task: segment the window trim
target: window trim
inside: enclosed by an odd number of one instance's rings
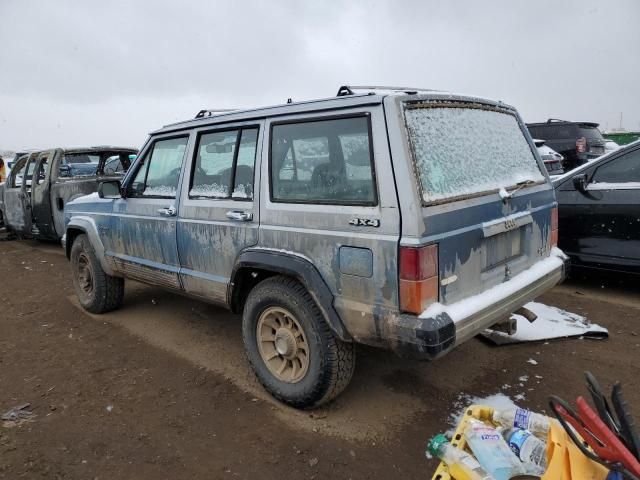
[[[300,117],[286,120],[280,120],[275,122],[271,122],[269,128],[268,162],[269,186],[269,198],[271,203],[287,204],[316,205],[347,206],[374,207],[379,205],[378,185],[375,164],[375,157],[373,145],[373,139],[371,115],[369,111],[325,116]],[[297,200],[285,199],[276,199],[274,196],[272,163],[273,127],[284,125],[291,125],[316,122],[349,119],[352,118],[365,118],[367,123],[367,130],[370,156],[371,178],[373,189],[373,201],[365,201]]]
[[[125,193],[125,198],[130,199],[173,199],[177,200],[180,194],[179,190],[180,182],[180,176],[176,188],[176,193],[174,197],[157,195],[131,195],[131,189],[140,169],[149,157],[153,155],[155,147],[158,142],[183,138],[186,139],[185,148],[180,174],[184,168],[184,162],[189,145],[190,133],[174,135],[163,137],[159,137],[153,140],[151,144],[144,150],[144,155],[138,155],[135,164],[130,166],[127,172],[125,180],[126,184],[124,187]],[[144,182],[146,188],[147,177],[149,168],[147,164],[147,169]]]
[[[243,130],[256,130],[257,134],[254,154],[253,175],[253,183],[255,187],[255,182],[256,164],[258,148],[258,142],[260,138],[260,124],[241,124],[243,125],[231,126],[196,131],[196,137],[195,144],[191,160],[191,169],[189,177],[189,182],[187,190],[187,196],[189,200],[202,201],[231,200],[235,201],[254,202],[255,189],[254,187],[251,198],[233,197],[233,193],[235,189],[235,182],[237,163]],[[216,133],[232,132],[237,130],[237,135],[231,169],[229,191],[229,195],[225,197],[195,195],[191,195],[195,171],[198,157],[201,138],[204,135]]]

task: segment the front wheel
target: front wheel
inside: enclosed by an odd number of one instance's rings
[[[352,378],[355,366],[355,347],[353,343],[343,342],[334,336],[310,294],[300,283],[287,277],[277,276],[263,281],[250,292],[243,313],[243,338],[248,359],[262,385],[277,399],[296,408],[310,408],[318,406],[331,400],[344,390]]]
[[[82,234],[75,238],[71,250],[70,258],[72,270],[73,285],[79,302],[84,309],[95,314],[105,313],[119,307],[122,303],[124,295],[124,279],[108,275],[103,269],[86,235]]]

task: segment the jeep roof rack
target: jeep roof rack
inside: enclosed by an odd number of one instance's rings
[[[227,113],[232,112],[238,110],[236,109],[203,109],[198,112],[194,118],[199,119],[197,118],[202,118],[212,116],[219,113]]]
[[[341,96],[354,95],[358,93],[363,93],[374,94],[378,91],[384,91],[401,92],[407,94],[416,94],[422,91],[437,91],[432,89],[408,87],[377,86],[354,86],[344,85],[339,88],[336,96],[341,97]]]

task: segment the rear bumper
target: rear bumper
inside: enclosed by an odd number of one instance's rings
[[[560,250],[554,248],[550,256],[509,280],[482,293],[449,305],[433,304],[419,316],[401,315],[395,321],[392,330],[394,349],[404,356],[430,360],[440,357],[456,346],[475,336],[487,328],[510,315],[516,310],[564,280],[567,274],[568,259]]]

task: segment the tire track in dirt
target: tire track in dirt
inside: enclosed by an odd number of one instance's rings
[[[240,318],[226,310],[128,280],[125,297],[125,304],[118,310],[104,315],[93,315],[82,310],[74,296],[68,298],[80,311],[96,320],[120,326],[146,342],[187,360],[194,364],[221,375],[242,390],[254,396],[257,400],[267,402],[278,417],[289,425],[307,430],[358,441],[374,441],[386,438],[411,421],[413,416],[425,411],[427,407],[419,397],[400,391],[384,378],[394,376],[402,360],[386,355],[380,360],[366,354],[357,367],[353,382],[341,396],[329,405],[312,411],[299,411],[277,402],[258,383],[245,358],[241,335]],[[363,369],[376,374],[372,375],[361,374]]]

